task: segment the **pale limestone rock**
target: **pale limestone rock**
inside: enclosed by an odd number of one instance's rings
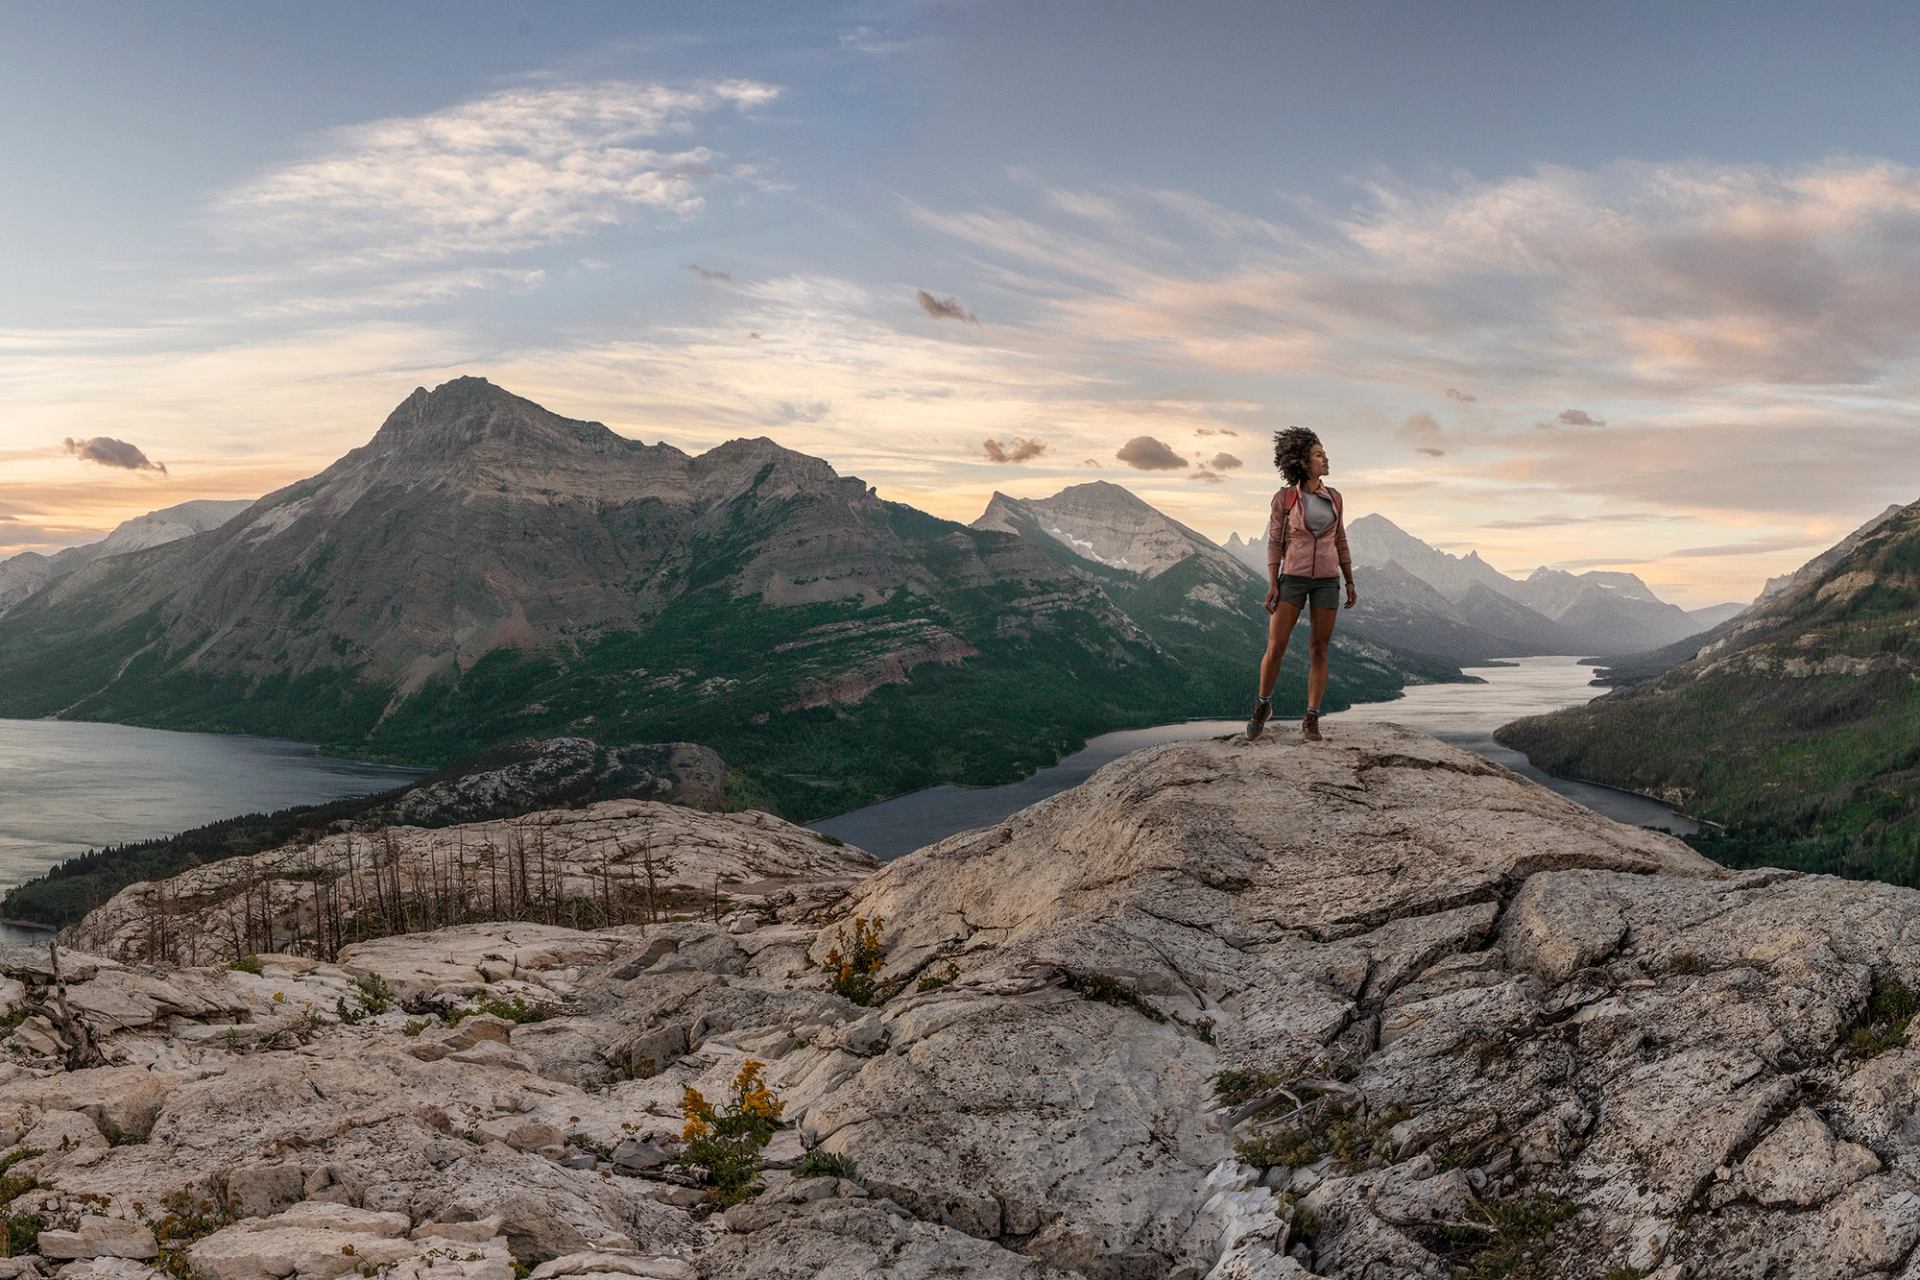
[[[510,1280],[512,1272],[505,1241],[496,1236],[485,1240],[451,1241],[438,1237],[410,1238],[406,1213],[382,1213],[312,1201],[300,1203],[273,1217],[246,1219],[191,1244],[187,1256],[195,1272],[209,1280],[326,1280],[360,1273],[366,1267],[411,1280]]]
[[[96,1215],[82,1215],[75,1230],[46,1230],[41,1232],[37,1247],[43,1256],[50,1259],[76,1259],[106,1257],[129,1259],[151,1259],[158,1254],[158,1246],[153,1231],[139,1222]]]
[[[1700,1280],[1913,1273],[1920,1226],[1920,1047],[1861,1057],[1847,1045],[1876,982],[1920,983],[1920,892],[1767,870],[1731,876],[1667,837],[1613,825],[1489,763],[1393,726],[1355,726],[1323,744],[1218,740],[1142,751],[993,828],[953,837],[850,884],[788,877],[742,934],[704,920],[583,932],[519,923],[472,925],[352,947],[343,965],[263,957],[263,974],[163,970],[74,956],[72,990],[106,983],[92,1007],[153,1011],[101,1035],[131,1065],[69,1074],[40,1059],[0,1081],[0,1131],[71,1141],[24,1164],[57,1207],[87,1193],[154,1204],[176,1189],[246,1207],[273,1248],[230,1249],[208,1280],[297,1273],[318,1233],[359,1234],[410,1277],[460,1262],[416,1246],[568,1263],[565,1274],[691,1264],[705,1280],[811,1276],[1234,1280],[1451,1275],[1433,1226],[1511,1197],[1536,1196],[1574,1211],[1537,1250],[1545,1274],[1598,1275],[1629,1266]],[[746,1058],[759,1058],[790,1122],[765,1164],[790,1163],[797,1143],[855,1160],[856,1182],[763,1169],[764,1194],[716,1219],[693,1220],[700,1192],[674,1182],[684,1088],[723,1099]],[[1267,1119],[1216,1104],[1224,1069],[1354,1108],[1341,1150],[1298,1169],[1241,1167],[1234,1148],[1295,1104],[1275,1091]],[[403,1036],[400,1012],[340,1026],[330,1012],[360,973],[447,1008],[485,992],[547,1005],[546,1021]],[[883,1001],[866,1010],[828,992],[820,959],[855,915],[884,918]],[[301,1219],[334,1208],[394,1216],[391,1234]],[[1284,1234],[1294,1196],[1319,1220],[1310,1248]],[[615,1156],[591,1169],[562,1167],[563,1142]],[[103,1132],[138,1133],[146,1143],[110,1147]]]
[[[1766,1207],[1805,1208],[1824,1202],[1856,1182],[1880,1171],[1882,1163],[1867,1146],[1838,1140],[1814,1112],[1803,1105],[1782,1121],[1745,1157],[1732,1184]]]

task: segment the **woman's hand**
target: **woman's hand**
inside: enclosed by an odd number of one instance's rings
[[[1353,608],[1357,601],[1357,591],[1353,581],[1349,580],[1346,584],[1346,598],[1345,607],[1349,609]]]
[[[1280,597],[1280,589],[1277,583],[1271,585],[1264,601],[1264,609],[1271,614],[1276,610]]]

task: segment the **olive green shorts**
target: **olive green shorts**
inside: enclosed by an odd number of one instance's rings
[[[1315,578],[1283,574],[1279,576],[1280,602],[1304,609],[1310,600],[1312,607],[1333,609],[1338,607],[1340,578],[1336,577]]]

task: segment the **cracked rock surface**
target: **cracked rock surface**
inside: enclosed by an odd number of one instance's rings
[[[58,1251],[7,1273],[146,1274],[144,1226],[171,1204],[212,1205],[189,1257],[207,1276],[329,1276],[362,1253],[376,1272],[569,1275],[1173,1280],[1456,1275],[1920,1278],[1920,1052],[1905,1035],[1920,971],[1920,893],[1772,870],[1732,875],[1667,836],[1610,822],[1492,763],[1393,725],[1345,727],[1320,744],[1225,739],[1148,748],[994,827],[958,835],[868,873],[858,851],[793,853],[792,833],[691,812],[673,857],[691,885],[724,867],[779,866],[780,876],[734,884],[723,916],[590,931],[527,923],[475,924],[354,944],[333,960],[264,955],[260,974],[64,954],[67,999],[105,1063],[69,1071],[72,1028],[51,1015],[45,956],[0,961],[24,1019],[6,1042],[0,1133],[37,1185],[14,1204],[44,1214]],[[719,1099],[744,1060],[759,1059],[789,1123],[765,1154],[759,1197],[715,1213],[677,1164],[685,1086]],[[881,921],[880,999],[864,1008],[831,991],[823,961],[859,918]],[[338,1017],[376,975],[408,1009]],[[514,1003],[552,1016],[438,1018],[430,1010]],[[810,1147],[852,1161],[846,1176],[797,1177]],[[201,892],[194,912],[230,910]]]

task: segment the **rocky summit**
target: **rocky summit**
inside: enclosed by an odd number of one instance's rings
[[[1920,1046],[1908,1043],[1920,967],[1920,893],[1777,870],[1730,874],[1669,837],[1605,820],[1498,766],[1397,726],[1333,725],[1324,744],[1226,739],[1149,748],[994,827],[952,837],[885,866],[770,819],[606,805],[569,818],[618,829],[621,852],[668,855],[690,885],[724,878],[723,892],[683,918],[587,930],[531,921],[472,923],[353,942],[324,957],[268,953],[213,967],[160,966],[66,949],[4,957],[11,1030],[0,1087],[11,1276],[271,1278],[575,1276],[1085,1280],[1347,1277],[1796,1277],[1920,1275]],[[726,1196],[688,1143],[727,1097],[778,1126],[751,1155],[757,1183]],[[210,880],[174,897],[205,914],[225,890]],[[328,864],[283,859],[308,882]]]

